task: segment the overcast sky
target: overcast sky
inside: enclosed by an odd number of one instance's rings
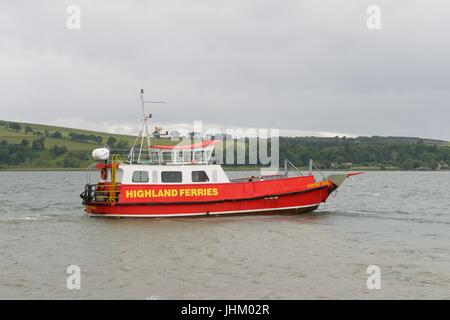
[[[450,1],[312,0],[171,0],[149,1],[12,1],[2,0],[0,4],[0,119],[49,124],[127,133],[136,128],[140,119],[139,88],[145,88],[148,98],[167,101],[162,105],[152,105],[153,120],[169,129],[201,119],[205,126],[271,128],[311,135],[382,135],[415,136],[450,140]],[[379,5],[381,12],[381,30],[369,30],[366,25],[368,5]],[[65,11],[73,3],[81,8],[81,29],[69,30],[66,25],[69,14]]]

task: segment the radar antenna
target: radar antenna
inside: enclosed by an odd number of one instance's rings
[[[150,101],[152,100],[146,101],[144,98],[144,89],[141,89],[140,92],[141,103],[143,119],[139,128],[138,134],[132,147],[129,154],[128,159],[130,163],[133,163],[134,153],[135,148],[140,139],[139,153],[138,154],[137,163],[140,163],[141,159],[142,150],[144,146],[144,140],[146,137],[147,143],[147,147],[149,159],[151,159],[151,149],[150,151],[151,143],[150,136],[148,126],[149,119],[152,119],[152,113],[147,114],[145,108],[145,104],[158,103],[166,103],[163,101]]]

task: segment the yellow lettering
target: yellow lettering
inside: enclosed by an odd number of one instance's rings
[[[315,188],[327,185],[330,185],[331,184],[329,180],[325,180],[327,181],[322,181],[309,184],[307,184],[306,188]]]
[[[139,198],[143,198],[144,196],[144,191],[142,190],[138,190],[137,193],[137,197]]]
[[[132,198],[133,196],[133,191],[131,190],[127,190],[126,193],[126,198]]]
[[[148,197],[152,196],[155,197],[173,197],[182,196],[189,197],[212,196],[218,196],[219,192],[218,188],[198,188],[196,189],[173,189],[155,190],[151,190],[151,196],[150,194],[150,190],[145,190],[145,196]],[[138,190],[138,197],[142,197],[139,192]]]

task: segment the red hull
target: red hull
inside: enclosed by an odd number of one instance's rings
[[[313,211],[328,198],[329,194],[335,189],[331,181],[315,182],[312,176],[253,182],[213,184],[168,185],[123,185],[118,188],[117,202],[113,203],[105,202],[101,203],[95,202],[86,204],[85,211],[89,214],[99,216],[147,217],[164,217],[210,215],[284,212],[288,210],[303,211]]]

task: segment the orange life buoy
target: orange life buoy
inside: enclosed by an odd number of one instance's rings
[[[100,174],[102,180],[106,180],[108,176],[108,174],[106,168],[102,168]]]

